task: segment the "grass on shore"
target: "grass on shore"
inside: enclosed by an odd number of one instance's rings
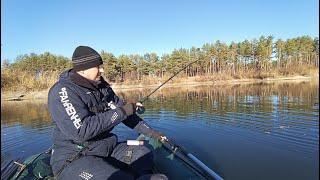
[[[239,71],[233,75],[231,72],[220,73],[216,73],[209,75],[202,75],[191,77],[187,77],[183,75],[185,74],[180,74],[173,78],[168,84],[176,84],[183,83],[194,84],[202,82],[212,82],[228,80],[256,79],[274,78],[278,78],[294,76],[306,76],[319,77],[319,69],[314,67],[313,68],[301,66],[297,66],[293,71],[293,69],[287,70],[289,69],[272,70],[268,72],[258,72],[254,70]],[[36,76],[33,74],[27,72],[8,69],[1,70],[1,91],[12,91],[29,92],[45,90],[51,87],[57,80],[59,76],[60,72],[45,72]],[[144,80],[138,80],[131,78],[126,79],[122,82],[111,83],[116,86],[136,86],[159,85],[171,77],[168,75],[166,75],[161,78],[154,76],[146,76],[142,78]]]

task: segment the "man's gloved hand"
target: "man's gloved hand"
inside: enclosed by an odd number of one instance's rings
[[[127,102],[122,108],[126,113],[127,116],[129,116],[133,114],[137,111],[138,111],[138,108],[142,108],[145,107],[141,104],[143,103],[137,102]]]
[[[139,107],[143,107],[143,104],[140,102],[136,102],[137,109]]]
[[[157,139],[161,141],[168,141],[167,137],[163,134],[161,132],[155,131],[151,133],[151,137]]]

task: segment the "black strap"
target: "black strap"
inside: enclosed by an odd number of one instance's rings
[[[60,174],[65,167],[66,169],[66,165],[67,166],[72,162],[75,160],[79,159],[81,157],[82,153],[83,152],[89,148],[89,146],[87,143],[86,146],[84,146],[81,144],[76,146],[78,147],[76,148],[79,148],[79,146],[82,147],[75,155],[71,157],[66,159],[65,163],[63,165],[59,170],[55,176],[56,179]]]

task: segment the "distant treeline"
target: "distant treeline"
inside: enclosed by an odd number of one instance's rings
[[[169,54],[163,54],[161,57],[155,53],[147,53],[143,55],[134,54],[132,55],[121,55],[116,57],[111,53],[103,51],[100,53],[104,62],[104,67],[107,79],[112,82],[122,82],[126,83],[135,82],[143,82],[147,79],[156,79],[161,80],[173,74],[192,61],[199,60],[184,71],[179,77],[206,77],[237,78],[262,78],[280,76],[285,76],[294,74],[307,75],[310,69],[318,69],[319,65],[319,41],[318,37],[313,38],[308,36],[303,36],[295,38],[284,40],[279,39],[275,41],[272,36],[262,36],[258,39],[246,40],[238,43],[232,42],[229,44],[219,41],[204,44],[200,49],[196,47],[175,49]],[[71,59],[54,55],[48,52],[38,55],[33,53],[17,57],[13,64],[4,59],[1,69],[1,89],[14,90],[21,88],[28,90],[43,89],[50,87],[57,79],[60,72],[72,67]]]

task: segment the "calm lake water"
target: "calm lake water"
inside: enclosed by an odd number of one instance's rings
[[[279,83],[259,84],[212,86],[162,89],[155,94],[145,103],[146,111],[142,116],[151,126],[162,132],[196,156],[225,179],[300,179],[319,179],[319,83],[309,82],[291,83]],[[25,157],[48,149],[52,143],[51,135],[52,131],[52,125],[45,100],[29,102],[25,101],[15,102],[2,102],[1,107],[1,163],[17,157]],[[128,138],[133,139],[138,134],[123,125],[119,125],[114,131],[122,139]],[[149,93],[153,89],[144,91],[117,92],[122,98],[139,98]]]

